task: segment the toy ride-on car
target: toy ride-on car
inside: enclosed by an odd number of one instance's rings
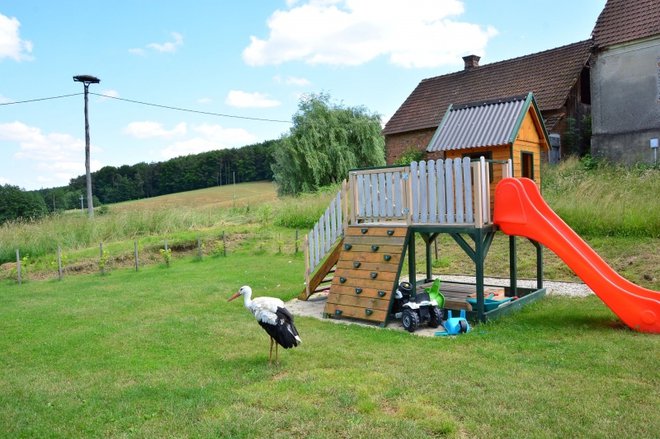
[[[430,299],[428,292],[418,293],[413,301],[411,300],[412,288],[410,282],[401,282],[395,294],[395,301],[393,307],[395,317],[400,318],[403,326],[408,332],[413,332],[422,324],[426,324],[433,328],[437,328],[442,322],[442,313],[436,300]]]

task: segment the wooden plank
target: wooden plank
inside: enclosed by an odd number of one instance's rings
[[[378,298],[363,297],[362,295],[350,294],[336,294],[328,297],[327,303],[339,305],[346,305],[354,307],[369,308],[375,310],[387,311],[389,307],[389,300],[385,300]]]
[[[325,255],[329,250],[331,245],[334,241],[330,243],[330,222],[329,209],[326,209],[325,213],[324,213],[322,225],[324,246],[323,244],[323,254]]]
[[[339,276],[342,277],[354,279],[375,280],[381,281],[394,282],[396,279],[398,272],[378,272],[373,270],[369,270],[363,269],[361,265],[360,268],[356,269],[352,267],[348,268],[339,268],[336,270],[335,277]],[[375,278],[371,277],[372,273],[376,274]]]
[[[471,161],[469,157],[465,157],[463,160],[463,181],[465,202],[466,216],[465,221],[468,223],[473,223],[474,221],[472,195],[472,189],[471,166]]]
[[[361,235],[378,236],[405,237],[407,233],[408,227],[388,227],[384,226],[374,227],[367,227],[360,225],[349,226],[347,232],[347,236],[363,236]],[[367,233],[363,235],[362,230],[364,228],[368,229]],[[388,235],[388,231],[393,230],[393,235]]]
[[[389,261],[385,261],[383,253],[365,252],[356,252],[352,253],[346,252],[342,252],[341,260],[365,262],[374,263],[389,262],[390,264],[394,264],[398,266],[401,258],[401,252],[389,254],[390,258],[391,257]]]
[[[378,176],[379,203],[379,217],[387,217],[386,207],[390,202],[387,197],[387,193],[385,181],[385,174],[381,172]]]
[[[387,291],[391,290],[393,286],[393,281],[386,281],[367,279],[358,279],[347,277],[344,283],[341,283],[340,276],[334,276],[332,284],[334,286],[342,286],[365,289],[370,288]]]
[[[453,163],[451,159],[447,159],[445,162],[445,177],[446,207],[447,223],[451,224],[455,224],[454,203],[454,195],[453,182],[452,163]]]
[[[454,166],[455,197],[456,203],[456,223],[464,223],[464,209],[462,168],[462,161],[458,159],[453,160]]]
[[[437,201],[436,180],[436,176],[435,161],[431,159],[428,163],[428,167],[427,171],[428,177],[428,190],[429,194],[428,199],[428,223],[437,223]]]
[[[427,184],[428,180],[425,161],[420,161],[419,164],[419,223],[428,223],[428,189]]]
[[[417,162],[411,162],[410,182],[411,188],[411,199],[412,205],[410,206],[412,210],[412,223],[419,223],[419,185],[418,166]]]
[[[370,178],[371,180],[371,186],[372,208],[372,215],[375,220],[379,217],[379,195],[378,178],[378,174],[371,174]]]
[[[388,300],[392,293],[391,289],[387,290],[365,287],[360,294],[360,296],[368,297],[373,298],[381,298],[384,300]],[[338,285],[332,285],[331,288],[332,294],[355,295],[355,287],[346,286]],[[380,296],[382,292],[384,295]]]
[[[366,178],[362,175],[357,175],[358,199],[359,206],[358,215],[360,217],[367,217],[368,193],[369,192],[368,187],[365,182]]]
[[[390,245],[379,245],[377,251],[373,251],[371,245],[356,244],[352,244],[351,250],[343,250],[346,252],[350,252],[354,253],[361,252],[370,252],[383,255],[384,254],[389,254],[393,256],[402,252],[402,246]]]
[[[385,216],[389,218],[394,217],[394,205],[393,186],[392,188],[393,180],[393,175],[390,171],[384,174],[384,186],[386,198],[387,200],[385,208]]]
[[[446,201],[444,169],[444,161],[439,159],[436,163],[436,193],[438,198],[437,205],[438,214],[437,217],[439,223],[442,224],[446,222]]]
[[[378,310],[374,310],[371,315],[366,315],[364,308],[353,307],[344,305],[338,305],[326,303],[324,313],[333,318],[337,318],[334,311],[339,310],[341,311],[341,317],[355,318],[358,319],[376,322],[385,322],[387,315],[387,311]]]
[[[373,245],[384,246],[386,245],[391,246],[403,246],[405,240],[404,236],[393,237],[385,236],[377,236],[379,235],[372,236],[366,235],[349,235],[345,237],[345,243],[355,245]]]
[[[329,241],[333,244],[337,236],[336,234],[337,226],[336,205],[337,201],[336,196],[331,202],[328,209],[329,213]]]
[[[393,173],[393,195],[394,199],[393,214],[394,217],[402,217],[403,197],[403,192],[402,181],[400,172],[395,172],[397,173]]]
[[[383,272],[398,273],[398,264],[389,262],[366,262],[350,260],[339,260],[337,264],[337,268],[348,269],[354,269],[354,262],[360,262],[360,269],[370,271]]]

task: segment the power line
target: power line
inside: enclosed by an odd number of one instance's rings
[[[73,94],[61,95],[57,96],[40,98],[19,101],[5,102],[0,102],[0,106],[28,103],[56,99],[65,98],[82,95],[84,93],[75,93]]]
[[[264,122],[286,123],[291,124],[291,120],[283,120],[262,118],[242,116],[232,115],[228,114],[204,111],[190,109],[146,102],[123,98],[107,95],[94,93],[90,92],[89,94],[112,99],[143,105],[172,110],[186,112],[201,114],[219,117],[223,117],[248,120]]]

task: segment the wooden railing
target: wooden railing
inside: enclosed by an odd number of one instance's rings
[[[492,223],[491,214],[491,188],[489,162],[482,157],[479,161],[472,162],[469,158],[414,162],[409,166],[378,168],[350,171],[348,179],[314,227],[306,237],[306,278],[315,271],[349,224],[387,224],[471,226],[480,228]],[[512,175],[511,160],[501,163],[503,177]]]

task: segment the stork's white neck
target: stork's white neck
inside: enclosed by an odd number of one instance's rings
[[[247,291],[243,293],[244,306],[247,308],[250,308],[250,306],[252,303],[251,296],[251,292],[249,291]]]

